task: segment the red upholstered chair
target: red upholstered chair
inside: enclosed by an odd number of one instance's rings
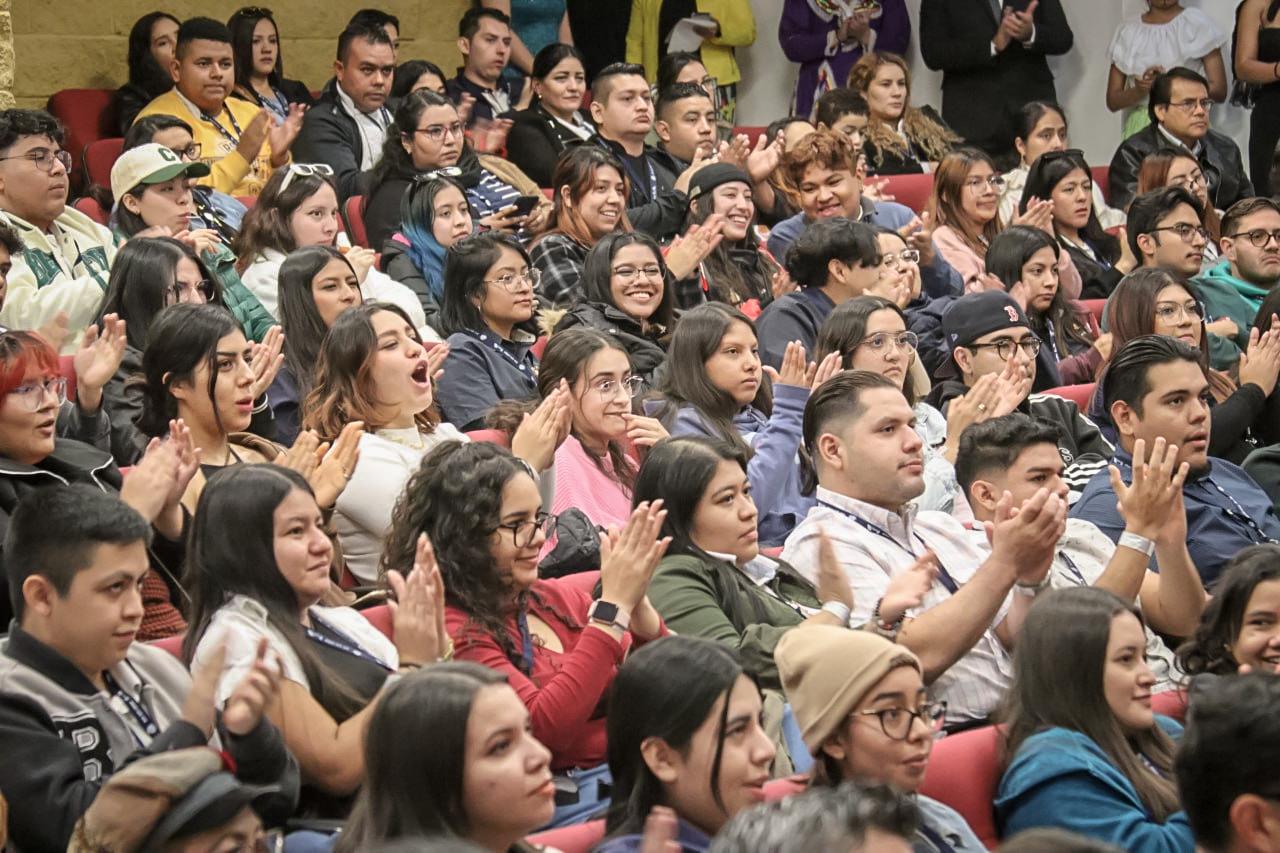
[[[394,635],[391,611],[388,605],[384,604],[359,611],[369,622],[389,639],[393,639]]]
[[[68,400],[74,401],[76,398],[76,374],[74,366],[74,355],[60,355],[59,362],[58,372],[66,381],[66,395]]]
[[[1093,395],[1096,383],[1084,383],[1075,385],[1061,386],[1055,388],[1047,389],[1044,393],[1058,396],[1076,403],[1081,412],[1087,412],[1090,401]]]
[[[1099,187],[1104,199],[1109,200],[1109,165],[1091,167],[1091,174],[1094,184]]]
[[[541,359],[548,343],[548,335],[540,335],[535,341],[531,348],[531,351],[535,358]]]
[[[993,803],[1001,775],[1000,742],[997,726],[987,726],[950,735],[937,742],[933,750],[919,793],[944,803],[960,813],[980,840],[993,850],[999,842],[993,810]]]
[[[1188,696],[1186,692],[1178,690],[1159,693],[1152,695],[1152,708],[1155,713],[1170,717],[1181,723],[1185,722],[1188,704]]]
[[[753,148],[757,140],[768,128],[764,126],[739,126],[733,128],[732,135],[736,137],[741,134],[745,134],[748,137],[749,143]]]
[[[76,209],[90,218],[97,223],[106,226],[109,221],[109,212],[103,209],[101,205],[93,198],[86,196],[75,200],[72,206]]]
[[[766,801],[771,801],[783,799],[791,795],[803,792],[808,788],[808,777],[805,773],[768,781],[764,786],[764,794]]]
[[[61,122],[65,129],[65,137],[62,147],[73,157],[72,188],[83,187],[84,171],[81,165],[85,148],[94,141],[116,135],[119,131],[115,124],[112,106],[114,89],[64,89],[52,94],[47,104],[47,110]]]
[[[154,646],[170,653],[175,657],[181,659],[181,649],[184,638],[183,634],[173,636],[153,641],[148,644]]]
[[[884,188],[883,192],[892,197],[894,201],[910,208],[915,212],[920,213],[927,209],[933,186],[934,180],[932,174],[910,174],[887,176],[887,184]]]
[[[527,837],[526,841],[535,846],[558,850],[564,853],[587,853],[605,837],[605,820],[599,819],[584,823],[540,832]]]
[[[241,202],[245,207],[250,209],[254,207],[258,196],[236,196],[237,200]]]
[[[357,195],[349,198],[344,206],[344,218],[346,222],[348,235],[355,244],[364,247],[369,248],[367,231],[364,220],[364,197]]]
[[[100,139],[88,144],[84,150],[83,155],[85,173],[88,183],[95,184],[105,187],[110,187],[110,173],[112,167],[122,152],[124,138],[112,137],[113,138]]]
[[[555,581],[555,582],[569,585],[591,595],[594,591],[595,586],[599,579],[599,571],[590,571],[571,574],[563,576]]]
[[[496,444],[509,449],[510,443],[507,433],[501,430],[493,429],[481,429],[467,432],[466,434],[472,441],[479,442],[488,442]]]
[[[1100,328],[1101,326],[1107,299],[1087,299],[1085,300],[1077,300],[1080,305],[1090,311]]]

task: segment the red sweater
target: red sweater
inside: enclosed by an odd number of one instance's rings
[[[628,631],[620,644],[608,631],[586,629],[588,610],[593,600],[589,594],[563,581],[537,581],[532,589],[546,604],[530,603],[529,612],[546,622],[554,631],[564,650],[561,654],[534,642],[532,677],[526,676],[508,659],[493,636],[468,624],[468,615],[452,605],[446,609],[447,630],[455,642],[455,659],[475,662],[502,673],[530,711],[533,733],[552,753],[551,765],[555,771],[596,766],[607,759],[604,696],[634,639]],[[521,649],[521,638],[514,612],[507,622],[507,629],[518,655]]]

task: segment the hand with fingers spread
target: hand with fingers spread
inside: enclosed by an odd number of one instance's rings
[[[780,132],[770,141],[764,133],[758,137],[755,145],[746,158],[745,170],[753,183],[760,184],[766,182],[777,169],[781,163],[785,148],[784,135]]]
[[[709,154],[704,154],[700,152],[696,155],[692,164],[676,178],[674,189],[682,193],[688,194],[691,178],[708,165],[718,161],[718,150],[714,150]]]
[[[852,612],[855,605],[853,591],[848,578],[840,564],[830,540],[825,531],[820,528],[818,546],[817,597],[822,604],[837,602]]]
[[[178,456],[174,445],[157,437],[151,439],[141,459],[134,465],[129,477],[124,480],[120,492],[121,499],[151,523],[160,515],[176,485],[178,470]]]
[[[425,356],[428,366],[428,373],[431,377],[433,382],[438,381],[444,372],[443,366],[447,359],[450,349],[448,343],[440,343],[426,350]]]
[[[261,636],[258,642],[254,662],[250,670],[235,687],[223,706],[222,719],[223,726],[233,735],[244,736],[254,731],[265,716],[267,709],[278,699],[283,675],[283,665],[278,655],[270,650],[267,636]]]
[[[724,217],[720,214],[713,214],[701,224],[693,224],[684,234],[674,240],[665,255],[665,261],[672,274],[678,279],[688,278],[723,240]]]
[[[725,141],[720,142],[717,148],[717,154],[719,162],[735,166],[744,171],[746,170],[746,162],[751,150],[749,140],[745,134],[738,134]]]
[[[991,417],[999,417],[1014,412],[1031,391],[1032,379],[1018,361],[1016,353],[1011,355],[998,377],[997,386],[998,391],[995,409]]]
[[[946,447],[958,449],[960,436],[967,427],[995,416],[999,408],[1000,378],[999,374],[983,374],[965,394],[950,401],[946,414],[947,428]]]
[[[645,823],[640,853],[681,853],[684,847],[677,841],[678,829],[678,821],[675,812],[666,806],[654,806],[647,817]]]
[[[1150,456],[1147,456],[1145,439],[1136,439],[1132,456],[1132,482],[1126,487],[1117,466],[1109,465],[1110,480],[1117,497],[1117,510],[1125,522],[1126,530],[1153,541],[1168,538],[1171,534],[1176,537],[1180,529],[1184,535],[1177,541],[1185,541],[1186,518],[1182,503],[1182,489],[1189,472],[1188,462],[1177,463],[1179,449],[1177,445],[1167,443],[1164,437],[1158,437],[1152,444]]]
[[[659,537],[667,514],[660,499],[652,502],[644,501],[637,505],[626,524],[620,531],[615,526],[601,536],[600,554],[601,558],[600,580],[602,600],[610,602],[627,611],[634,617],[642,603],[647,601],[646,595],[651,578],[671,541],[670,537]]]
[[[253,164],[257,158],[272,129],[272,117],[268,110],[260,109],[245,126],[241,132],[236,147],[236,152],[240,154],[248,164]]]
[[[862,195],[873,201],[880,202],[894,202],[895,196],[887,191],[890,182],[887,177],[880,176],[865,179]],[[859,155],[859,168],[865,168],[865,156]]]
[[[305,475],[314,492],[318,507],[326,510],[332,508],[349,482],[358,461],[360,439],[364,431],[364,422],[353,421],[346,424],[333,444],[323,443],[313,449],[313,458],[317,461],[310,474]]]
[[[795,340],[788,343],[783,356],[780,369],[775,369],[769,366],[763,368],[775,386],[782,385],[804,388],[810,388],[816,371],[816,365],[811,365],[806,362],[804,345],[799,341]]]
[[[789,293],[797,290],[797,286],[784,267],[779,267],[775,272],[771,278],[771,291],[774,299],[777,300]]]
[[[914,218],[906,225],[899,229],[899,233],[907,240],[909,246],[920,253],[919,266],[930,266],[934,263],[936,256],[933,240],[935,225],[933,217],[930,211],[926,211]]]
[[[94,323],[88,326],[73,360],[77,383],[76,395],[78,404],[83,411],[90,414],[95,413],[101,405],[103,387],[114,377],[124,357],[127,341],[124,321],[114,313],[103,316],[103,325],[101,334]]]
[[[1037,228],[1045,232],[1051,237],[1055,236],[1053,228],[1053,201],[1049,199],[1033,198],[1028,203],[1025,211],[1015,216],[1011,224]]]
[[[359,246],[351,246],[342,250],[343,254],[355,273],[359,283],[363,285],[369,273],[373,268],[377,259],[377,253],[370,249]]]
[[[891,624],[899,622],[907,612],[921,606],[924,599],[931,590],[938,573],[938,562],[933,552],[926,552],[906,571],[895,575],[890,579],[880,603],[879,617],[884,623]]]
[[[622,416],[626,425],[626,433],[629,441],[636,447],[651,448],[657,443],[669,437],[669,433],[657,419],[628,413]]]
[[[1273,314],[1271,325],[1266,332],[1261,332],[1256,327],[1251,330],[1248,348],[1241,354],[1239,370],[1240,384],[1252,383],[1258,386],[1266,396],[1270,396],[1276,386],[1280,371],[1280,320]]]
[[[417,667],[433,663],[446,657],[451,647],[449,637],[445,627],[445,599],[442,577],[429,539],[425,533],[419,536],[416,544],[414,565],[407,578],[396,570],[387,571],[386,577],[394,597],[389,603],[392,614],[394,640],[402,666]]]
[[[562,380],[561,384],[549,394],[543,400],[533,412],[524,416],[512,439],[512,453],[527,462],[536,471],[544,471],[553,464],[555,451],[567,436],[571,417],[571,394],[567,381]]]
[[[274,381],[284,362],[283,349],[284,335],[282,328],[277,325],[270,328],[264,336],[262,342],[251,344],[253,381],[249,392],[255,401],[261,398]]]
[[[288,153],[300,132],[307,106],[300,103],[294,103],[289,106],[287,115],[283,121],[272,118],[272,125],[268,132],[268,138],[271,150],[273,166],[279,167],[288,162]]]

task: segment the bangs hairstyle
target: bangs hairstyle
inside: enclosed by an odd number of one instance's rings
[[[240,8],[227,20],[227,27],[230,32],[233,51],[236,85],[248,89],[252,88],[252,75],[254,68],[254,59],[253,36],[258,22],[265,20],[270,22],[277,38],[275,63],[267,78],[271,87],[279,87],[283,78],[282,49],[278,26],[269,9],[253,6]]]
[[[817,464],[818,455],[817,442],[821,435],[831,431],[833,422],[851,420],[860,417],[866,408],[861,399],[865,391],[881,388],[899,390],[893,382],[880,374],[863,370],[847,370],[833,376],[812,392],[806,403],[802,420],[801,493],[811,495],[819,483]]]
[[[315,497],[305,478],[291,469],[275,464],[245,464],[222,467],[208,478],[189,526],[183,585],[191,595],[189,627],[182,644],[182,658],[189,666],[217,611],[234,595],[244,595],[266,609],[268,623],[279,632],[297,657],[315,699],[338,720],[344,720],[361,710],[365,703],[341,673],[326,664],[304,632],[299,616],[296,594],[280,570],[275,554],[275,511],[294,490]]]
[[[423,75],[430,74],[438,78],[442,84],[446,83],[448,78],[440,67],[432,62],[420,59],[411,59],[397,65],[391,89],[390,98],[398,102],[409,94]]]
[[[802,184],[805,172],[813,165],[833,171],[847,171],[855,175],[858,153],[845,135],[827,130],[819,130],[806,136],[790,151],[783,156],[782,171],[790,185],[797,188]]]
[[[233,247],[238,258],[237,271],[241,273],[269,248],[287,255],[298,247],[290,226],[290,220],[297,209],[326,186],[333,190],[336,202],[337,192],[331,176],[294,174],[287,188],[281,189],[287,176],[291,175],[290,168],[286,167],[274,171],[266,183],[256,202],[245,214],[240,232],[234,242]]]
[[[605,820],[609,838],[640,833],[654,805],[676,805],[665,801],[663,784],[654,774],[643,757],[642,744],[650,738],[661,738],[670,748],[686,754],[696,731],[715,713],[718,717],[715,732],[716,745],[710,769],[710,787],[713,801],[727,815],[720,789],[720,775],[729,708],[729,695],[740,676],[746,674],[736,653],[714,641],[686,636],[670,636],[647,643],[630,654],[617,672],[612,683],[606,720],[609,766],[613,779],[612,801]]]
[[[128,83],[145,91],[154,97],[164,93],[173,87],[173,82],[168,68],[162,68],[151,53],[151,32],[156,22],[162,20],[172,21],[176,26],[181,27],[181,21],[169,13],[158,11],[154,11],[139,18],[132,27],[128,36],[127,51]]]
[[[723,303],[713,302],[701,305],[682,314],[671,337],[667,360],[668,369],[662,378],[660,389],[668,402],[662,420],[672,420],[681,406],[690,406],[696,410],[716,436],[735,445],[750,459],[752,452],[731,422],[739,407],[732,396],[712,383],[706,370],[706,362],[719,351],[723,339],[735,324],[743,324],[758,343],[758,336],[755,324],[739,310]],[[761,371],[761,382],[755,398],[750,405],[768,416],[772,414],[772,391],[770,379]]]
[[[1280,544],[1261,544],[1243,548],[1226,564],[1192,638],[1177,649],[1178,666],[1189,679],[1206,672],[1229,677],[1236,674],[1239,666],[1231,651],[1240,636],[1249,602],[1256,588],[1264,582],[1280,580]]]
[[[610,349],[620,352],[627,361],[630,374],[630,361],[626,350],[616,338],[595,329],[584,327],[575,327],[552,335],[540,360],[537,380],[539,395],[544,399],[555,391],[561,380],[567,380],[571,389],[581,384],[581,388],[574,393],[580,397],[590,392],[589,377],[586,372],[591,359],[599,352]],[[633,491],[636,475],[636,464],[623,444],[616,440],[608,442],[604,455],[598,454],[582,441],[581,448],[599,471],[619,485],[628,495]],[[610,465],[605,467],[603,459],[607,456]],[[575,437],[582,438],[574,429]]]
[[[815,121],[830,130],[838,120],[849,114],[869,117],[869,107],[861,93],[853,88],[845,86],[828,90],[818,100],[815,106]]]
[[[348,422],[363,421],[368,432],[384,428],[388,421],[385,405],[378,399],[372,373],[378,350],[378,340],[371,319],[379,312],[393,313],[404,321],[413,340],[422,346],[421,339],[411,320],[401,307],[388,303],[367,301],[342,312],[322,340],[310,392],[304,398],[304,429],[315,430],[323,440],[334,441]],[[421,433],[431,433],[440,420],[434,405],[414,416],[415,425]]]
[[[656,263],[662,271],[662,297],[655,311],[650,318],[650,322],[662,326],[664,330],[670,330],[674,324],[674,296],[668,284],[667,265],[658,244],[649,236],[640,232],[615,232],[604,237],[589,251],[586,257],[580,282],[583,301],[600,303],[617,308],[612,291],[612,268],[614,259],[620,250],[629,246],[638,245],[646,247],[653,253]]]
[[[935,224],[948,226],[955,230],[967,245],[981,257],[985,255],[988,245],[1002,229],[999,214],[983,226],[981,232],[972,231],[962,210],[962,196],[966,188],[965,183],[974,167],[980,164],[986,164],[995,176],[1000,173],[991,157],[980,149],[969,147],[961,147],[953,150],[943,157],[937,168],[929,208]]]
[[[885,310],[892,311],[902,319],[905,332],[909,327],[905,313],[895,302],[876,295],[865,294],[838,305],[828,317],[819,331],[815,348],[814,361],[820,364],[825,357],[834,352],[840,353],[842,370],[853,370],[852,362],[855,350],[867,337],[867,328],[873,314]],[[910,368],[910,359],[904,374],[903,393],[910,405],[914,407],[920,397],[914,387],[914,373]],[[918,358],[913,350],[911,360]]]
[[[1192,299],[1203,305],[1199,292],[1191,283],[1164,268],[1146,267],[1138,269],[1121,279],[1106,304],[1105,316],[1112,339],[1113,358],[1126,343],[1140,337],[1153,335],[1158,294],[1167,287],[1178,286],[1184,289]],[[1195,350],[1187,346],[1190,351],[1197,352],[1202,369],[1209,370],[1209,358],[1207,345]],[[1200,322],[1200,340],[1207,343],[1207,329],[1202,315]]]
[[[209,282],[213,290],[213,297],[208,303],[224,307],[225,303],[220,279],[215,276],[191,246],[169,237],[132,237],[121,246],[112,264],[106,292],[95,322],[101,327],[104,315],[115,313],[126,323],[127,345],[141,352],[147,349],[150,327],[156,316],[166,306],[169,290],[176,285],[178,264],[184,259],[194,263],[202,279]]]
[[[445,333],[450,334],[468,330],[482,330],[486,327],[482,312],[476,303],[482,300],[489,285],[485,281],[491,268],[501,260],[504,249],[517,253],[526,268],[532,266],[529,255],[521,243],[511,236],[493,232],[484,232],[459,241],[447,251],[444,269],[444,299],[440,314]]]
[[[321,346],[328,329],[316,306],[313,285],[315,277],[332,261],[341,261],[352,276],[357,276],[346,257],[336,249],[326,246],[309,246],[290,253],[281,266],[278,274],[279,318],[282,330],[285,334],[284,353],[297,387],[298,399],[305,399],[312,386],[313,372],[319,360]]]
[[[986,272],[996,276],[1003,284],[1006,291],[1023,278],[1023,269],[1037,253],[1047,248],[1053,252],[1053,264],[1058,264],[1063,254],[1058,241],[1040,229],[1027,226],[1015,225],[1007,228],[993,239],[984,259]],[[1085,347],[1091,346],[1093,342],[1089,329],[1073,308],[1063,289],[1060,285],[1055,291],[1052,302],[1045,311],[1037,311],[1028,306],[1026,313],[1032,331],[1044,342],[1052,346],[1058,359],[1073,355],[1069,342],[1074,341]]]
[[[395,839],[464,838],[473,827],[464,807],[467,727],[478,694],[486,688],[508,684],[504,675],[478,664],[466,662],[445,662],[406,675],[383,691],[367,727],[364,745],[365,779],[345,828],[334,845],[334,853],[356,853],[373,849],[378,843]]]
[[[181,303],[169,306],[156,314],[148,331],[148,343],[142,358],[142,411],[137,419],[137,426],[146,436],[157,437],[167,434],[170,421],[178,417],[178,403],[170,391],[175,382],[191,382],[201,364],[208,367],[207,393],[211,404],[215,398],[215,390],[219,372],[217,366],[217,343],[223,336],[242,330],[230,311],[220,305]],[[216,406],[212,406],[212,413],[220,432],[225,433]]]
[[[59,375],[59,358],[57,352],[40,336],[32,332],[15,330],[0,332],[0,398],[4,397],[22,384],[26,374],[34,369],[40,370],[42,378],[52,378]]]
[[[616,230],[631,232],[632,227],[625,212],[625,202],[630,192],[630,180],[619,159],[610,151],[594,145],[575,145],[565,150],[557,161],[552,174],[553,199],[554,205],[548,232],[563,234],[585,246],[591,246],[596,241],[580,212],[582,200],[600,183],[614,181],[610,176],[600,174],[603,169],[614,169],[622,185],[622,212]]]
[[[1052,200],[1052,193],[1059,184],[1076,171],[1081,171],[1088,183],[1091,202],[1088,219],[1080,234],[1094,251],[1109,264],[1115,264],[1121,257],[1121,248],[1118,239],[1105,231],[1100,224],[1092,200],[1093,177],[1090,169],[1082,155],[1070,152],[1050,152],[1039,157],[1030,167],[1018,209],[1019,213],[1024,213],[1032,199]]]
[[[893,53],[873,51],[863,55],[852,67],[849,74],[848,85],[866,95],[880,68],[887,65],[899,68],[903,73],[907,92],[901,119],[905,140],[892,126],[878,119],[868,110],[869,121],[866,135],[876,151],[873,156],[876,166],[883,166],[884,151],[891,151],[902,156],[909,155],[907,139],[924,153],[926,160],[938,162],[956,145],[964,140],[945,125],[936,121],[920,109],[911,105],[911,76],[909,68],[903,57]]]
[[[1168,186],[1173,186],[1169,182],[1169,172],[1173,163],[1178,160],[1185,160],[1191,162],[1203,173],[1203,168],[1195,158],[1186,153],[1171,149],[1163,149],[1152,152],[1143,158],[1138,171],[1135,195],[1139,195]],[[1222,223],[1213,204],[1201,205],[1198,199],[1195,207],[1203,225],[1210,233],[1210,237],[1216,246],[1223,233]]]
[[[1036,732],[1058,726],[1089,737],[1134,787],[1140,800],[1156,822],[1163,823],[1180,808],[1172,775],[1175,744],[1156,722],[1150,729],[1130,735],[1123,730],[1103,693],[1108,647],[1114,617],[1128,612],[1144,626],[1138,607],[1096,586],[1050,590],[1036,599],[1027,616],[1014,651],[1014,680],[1006,696],[1002,717],[1007,724],[1003,749],[1006,766],[1026,740]],[[1062,677],[1063,649],[1072,649],[1073,676]],[[1146,649],[1140,646],[1135,652],[1142,655]]]
[[[401,234],[408,242],[406,252],[418,270],[427,269],[428,248],[433,244],[441,248],[433,233],[435,218],[434,204],[438,196],[448,188],[458,190],[465,206],[467,202],[465,191],[455,180],[445,177],[436,177],[426,180],[413,180],[403,195],[400,202]],[[443,287],[441,282],[433,278],[427,281],[427,287],[438,303],[443,300]]]

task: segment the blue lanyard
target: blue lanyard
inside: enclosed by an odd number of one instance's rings
[[[467,329],[462,332],[487,345],[500,354],[522,374],[528,380],[531,385],[536,386],[537,382],[537,369],[526,360],[518,360],[503,346],[500,340],[491,340],[489,332],[478,332]]]
[[[1216,504],[1211,504],[1221,511],[1226,517],[1244,526],[1249,533],[1249,537],[1255,544],[1270,543],[1277,543],[1276,539],[1266,534],[1258,524],[1246,511],[1238,501],[1220,486],[1208,475],[1201,481],[1206,483],[1227,500],[1233,508],[1229,508]],[[1132,463],[1117,459],[1118,464],[1128,469],[1132,481]]]
[[[1079,583],[1080,586],[1087,586],[1091,585],[1086,580],[1078,567],[1070,557],[1063,551],[1058,551],[1057,554],[1061,559],[1068,570]]]
[[[887,540],[914,558],[919,558],[911,549],[897,540],[881,527],[847,510],[824,501],[817,501],[818,504],[835,511],[849,518],[870,532]],[[938,579],[951,595],[958,591],[959,587],[935,553],[935,557],[939,570]],[[914,530],[912,534],[917,541],[927,549],[928,545]]]
[[[646,154],[642,154],[647,169],[648,185],[647,201],[656,201],[658,196],[658,186],[656,173],[651,160]],[[640,185],[640,176],[636,174],[630,162],[630,158],[624,155],[618,157],[634,185]],[[610,147],[606,144],[606,148]]]
[[[160,734],[160,729],[154,718],[144,706],[118,684],[109,672],[103,672],[104,683],[111,696],[120,700],[130,714],[149,738],[153,739]],[[139,746],[145,746],[141,739],[130,729]]]
[[[313,622],[324,627],[337,636],[337,638],[323,634],[309,627],[304,627],[305,634],[311,640],[327,647],[371,663],[387,671],[392,671],[392,667],[384,661],[368,652],[328,624],[320,620],[312,613],[311,618]]]
[[[525,609],[522,607],[517,610],[517,624],[521,635],[522,647],[522,657],[525,675],[532,676],[534,655],[532,638]]]
[[[235,132],[234,136],[213,116],[211,116],[201,110],[201,118],[205,121],[210,122],[220,134],[234,145],[238,144],[242,131],[229,107],[224,104],[223,112],[225,111]]]
[[[941,835],[934,830],[930,828],[922,822],[918,828],[918,837],[922,836],[925,843],[930,845],[930,849],[936,853],[954,853],[955,848]]]

